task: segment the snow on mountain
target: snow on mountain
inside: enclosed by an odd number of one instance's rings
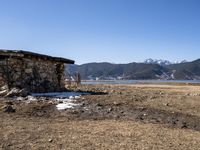
[[[176,61],[173,63],[171,64],[177,64],[189,62],[187,60],[183,60],[181,61]]]
[[[162,66],[164,66],[174,64],[186,63],[187,61],[186,60],[180,61],[171,62],[167,60],[158,59],[154,59],[148,58],[150,59],[147,59],[143,62],[146,64],[158,64]]]

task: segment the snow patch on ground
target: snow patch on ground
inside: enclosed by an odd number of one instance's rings
[[[27,96],[28,101],[36,101],[38,99],[36,97],[32,96]]]
[[[56,98],[54,99],[60,103],[56,105],[56,108],[59,110],[71,109],[81,104],[76,104],[74,103],[76,100],[81,98],[81,95],[87,94],[88,93],[74,92],[52,92],[50,93],[32,93],[30,97],[28,98],[31,100],[35,98],[36,97],[47,97]]]
[[[79,104],[76,104],[68,102],[69,103],[65,103],[57,104],[56,106],[58,110],[63,110],[73,108]]]
[[[76,97],[70,96],[68,100],[68,98],[62,99],[59,98],[56,100],[62,103],[56,105],[57,109],[59,110],[63,110],[73,108],[79,105],[80,104],[76,104],[73,102],[77,101],[75,100],[80,98],[80,96],[74,96]]]

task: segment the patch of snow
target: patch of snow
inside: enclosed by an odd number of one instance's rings
[[[69,99],[74,99],[74,96],[69,96]]]
[[[57,101],[62,102],[62,103],[56,105],[56,108],[59,110],[63,110],[73,108],[76,106],[80,105],[78,104],[72,103],[76,100],[72,99],[67,99],[69,98],[63,99],[59,99],[58,97]]]
[[[57,104],[56,106],[58,110],[63,110],[73,108],[79,104],[69,103],[63,103],[61,104]]]
[[[173,64],[171,62],[167,60],[157,59],[153,59],[149,58],[151,59],[146,59],[144,62],[144,63],[149,64],[158,64],[162,66]]]
[[[27,96],[28,101],[36,101],[38,99],[36,97],[32,96]]]
[[[73,97],[76,99],[80,99],[82,97],[78,96]]]
[[[48,97],[55,98],[54,100],[60,103],[56,105],[56,108],[59,110],[71,109],[81,104],[77,104],[73,103],[76,99],[80,99],[82,94],[86,94],[88,93],[74,92],[52,92],[50,93],[32,93],[30,97],[27,99],[36,99],[36,97]]]
[[[25,99],[22,97],[16,97],[16,98],[17,101],[21,101]]]
[[[171,76],[172,79],[176,79],[174,77],[174,73],[172,73]]]
[[[187,61],[188,60],[178,61],[171,62],[167,60],[157,59],[153,59],[149,58],[151,59],[146,59],[144,62],[144,63],[149,64],[158,64],[162,66],[164,66],[174,64],[186,63]]]
[[[58,102],[67,103],[74,101],[71,99],[65,98],[67,99],[63,99],[57,98],[59,99],[56,99]]]

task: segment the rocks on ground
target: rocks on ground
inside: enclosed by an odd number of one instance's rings
[[[14,113],[16,111],[13,107],[12,105],[6,105],[2,107],[3,111],[3,112],[10,113]]]
[[[12,89],[4,96],[7,97],[20,96],[24,97],[28,95],[28,91],[27,91],[24,89],[12,88],[14,89]]]
[[[19,96],[25,97],[29,94],[27,90],[23,89],[15,88],[9,89],[7,85],[5,85],[1,87],[0,90],[0,96],[6,97],[10,97]]]
[[[0,87],[0,96],[4,96],[8,93],[9,89],[7,85],[3,85],[5,86]]]

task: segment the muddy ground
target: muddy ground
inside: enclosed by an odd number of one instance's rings
[[[168,85],[164,84],[155,84],[117,85],[83,85],[74,90],[91,93],[92,94],[82,96],[74,102],[80,105],[72,109],[68,109],[60,111],[56,110],[56,103],[52,98],[44,97],[39,97],[34,101],[27,101],[26,98],[22,99],[10,98],[1,98],[0,103],[0,149],[167,149],[200,149],[200,86],[196,85]],[[11,106],[14,110],[13,112],[4,112],[5,107]]]

